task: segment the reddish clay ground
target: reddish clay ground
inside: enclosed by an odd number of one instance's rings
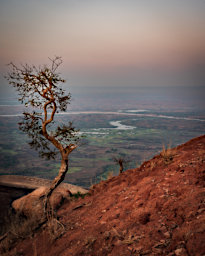
[[[201,256],[205,254],[205,139],[205,135],[190,141],[172,150],[163,156],[159,155],[144,163],[140,168],[126,171],[117,177],[115,177],[94,186],[89,193],[84,199],[72,200],[65,203],[58,211],[59,220],[65,227],[65,231],[60,238],[51,240],[46,229],[40,230],[32,237],[22,241],[17,244],[15,249],[18,255],[59,256],[103,256],[156,255],[172,256],[177,255]]]

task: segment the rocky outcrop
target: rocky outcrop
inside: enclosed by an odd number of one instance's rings
[[[49,187],[52,181],[47,179],[44,179],[36,177],[29,176],[11,175],[1,175],[0,178],[0,235],[4,234],[5,230],[10,222],[9,218],[12,213],[11,205],[13,201],[30,193],[36,189],[43,187]],[[89,191],[79,186],[74,185],[62,182],[64,183],[60,183],[61,191],[67,191],[68,189],[73,194],[80,193],[85,195]],[[21,205],[25,205],[24,204],[21,199],[14,203],[16,209],[19,213],[20,207],[17,203],[21,201]],[[59,191],[54,198],[60,198]],[[59,204],[65,199],[61,198],[58,203]],[[63,192],[63,198],[66,193]],[[33,202],[35,205],[37,202]],[[40,204],[40,201],[37,203]]]
[[[32,217],[34,216],[37,218],[41,218],[44,214],[44,196],[48,188],[49,187],[40,187],[38,188],[32,192],[14,201],[13,200],[12,206],[15,211],[19,214],[21,214],[28,217]],[[70,198],[71,192],[68,190],[61,186],[56,188],[56,189],[52,194],[49,201],[52,209],[55,210],[59,208],[65,200]]]
[[[52,181],[53,180],[44,179],[36,177],[31,176],[11,175],[1,175],[0,178],[0,185],[3,186],[11,187],[16,188],[29,189],[33,190],[43,186],[50,186]],[[80,192],[82,194],[84,194],[88,192],[87,190],[79,186],[74,185],[62,182],[60,186],[65,188],[71,191],[72,195],[73,194]]]

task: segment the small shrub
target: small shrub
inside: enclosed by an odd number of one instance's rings
[[[77,193],[71,195],[71,197],[72,197],[76,199],[80,198],[84,198],[87,194],[82,194],[81,192],[77,192]]]
[[[163,149],[161,153],[161,155],[163,159],[165,164],[168,164],[172,162],[175,154],[175,150],[170,148],[170,146],[169,146],[166,148],[163,144]]]

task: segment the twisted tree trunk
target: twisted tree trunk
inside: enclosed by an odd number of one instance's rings
[[[61,162],[61,167],[60,167],[58,175],[56,176],[52,182],[46,195],[47,198],[49,198],[54,190],[55,190],[58,185],[63,181],[68,170],[68,159],[62,159]]]
[[[77,147],[77,145],[71,144],[65,148],[61,153],[61,158],[62,156],[61,162],[61,166],[59,170],[58,175],[55,177],[47,191],[45,195],[45,211],[47,214],[52,210],[50,206],[49,200],[53,192],[61,183],[63,181],[68,170],[68,161],[69,163],[68,157],[71,152]],[[71,192],[70,193],[71,195]]]

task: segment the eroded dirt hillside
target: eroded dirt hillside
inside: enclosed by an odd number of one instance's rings
[[[128,170],[118,176],[102,182],[92,187],[89,193],[86,197],[68,201],[58,210],[59,222],[63,225],[60,233],[54,237],[51,237],[50,233],[46,227],[39,229],[33,236],[23,240],[18,243],[13,250],[20,255],[78,256],[98,256],[103,256],[110,255],[114,256],[145,255],[179,255],[200,256],[205,255],[205,146],[205,136],[201,136],[173,149],[165,151],[160,154],[149,161],[143,163],[141,167],[136,169]]]

